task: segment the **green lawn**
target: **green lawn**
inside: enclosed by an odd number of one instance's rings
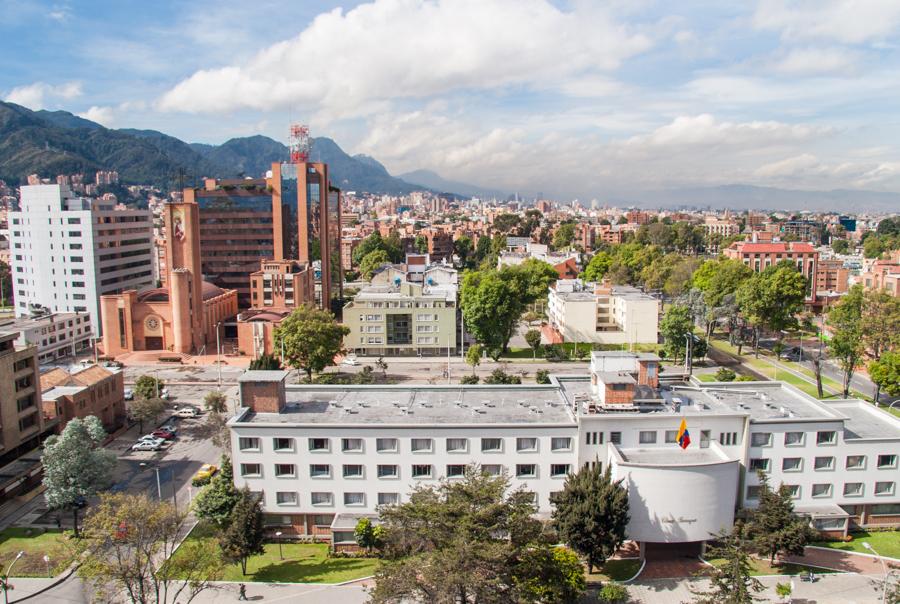
[[[777,564],[773,567],[766,558],[766,560],[755,558],[751,558],[752,576],[782,575],[789,576],[804,574],[811,570],[817,574],[825,574],[837,572],[827,569],[822,569],[791,563]],[[719,558],[715,558],[706,560],[716,566],[723,564],[726,560]]]
[[[248,562],[247,575],[242,575],[239,564],[227,566],[221,580],[230,581],[301,583],[338,583],[370,576],[374,573],[379,563],[378,559],[368,558],[328,558],[329,545],[324,544],[296,543],[284,542],[281,547],[284,559],[280,558],[278,543],[266,544],[264,554],[252,557]],[[213,531],[206,525],[198,525],[187,539],[205,542],[211,548],[218,548]]]
[[[815,542],[813,545],[839,550],[870,554],[873,553],[862,546],[862,542],[867,542],[882,556],[900,559],[900,532],[894,531],[872,532],[862,531],[850,533],[854,540],[849,542],[831,541]]]
[[[588,574],[585,566],[585,576],[588,583],[604,583],[610,581],[624,581],[630,579],[637,573],[641,566],[641,559],[633,558],[635,559],[617,559],[609,560],[599,569],[595,569],[594,573]]]
[[[699,381],[704,382],[713,382],[717,381],[715,374],[709,373],[704,373],[702,374],[695,374],[695,376]]]
[[[68,531],[32,529],[12,527],[0,532],[0,566],[5,570],[20,551],[26,552],[13,567],[11,576],[20,577],[48,577],[47,565],[42,558],[46,555],[50,558],[50,574],[57,575],[68,567],[73,557],[73,549],[67,538]]]

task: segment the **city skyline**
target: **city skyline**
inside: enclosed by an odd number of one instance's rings
[[[505,190],[587,199],[651,190],[738,184],[821,190],[840,188],[900,192],[900,154],[895,144],[899,128],[891,112],[898,93],[896,34],[900,25],[900,6],[890,2],[818,3],[762,1],[745,7],[706,6],[701,2],[680,5],[677,15],[660,3],[521,2],[378,1],[369,3],[319,2],[295,6],[274,2],[209,4],[167,2],[127,9],[111,3],[4,2],[0,97],[34,109],[64,109],[114,128],[153,128],[189,141],[220,143],[231,137],[261,133],[283,141],[289,120],[308,121],[316,134],[332,137],[350,152],[370,154],[395,174],[417,169],[432,169],[447,178]]]

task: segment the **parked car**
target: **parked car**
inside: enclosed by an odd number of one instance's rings
[[[133,390],[131,388],[127,388],[125,389],[124,390],[124,400],[129,400],[127,401],[133,400],[134,396]]]
[[[176,436],[177,436],[178,432],[177,426],[176,426],[174,421],[171,420],[166,423],[158,427],[158,430],[164,430],[169,432]]]
[[[172,432],[168,430],[164,429],[158,429],[151,433],[154,437],[160,438],[164,440],[173,440],[176,435]]]
[[[132,451],[158,451],[162,446],[165,441],[161,438],[155,438],[152,440],[140,440],[132,446]]]
[[[217,473],[218,469],[216,465],[210,464],[204,464],[197,472],[195,475],[194,480],[202,481],[210,478]]]
[[[346,356],[341,362],[342,365],[353,366],[357,366],[361,364],[356,357],[352,356]]]
[[[169,399],[169,392],[168,388],[163,388],[160,392],[160,398],[165,400]]]
[[[174,415],[180,418],[193,418],[197,417],[201,414],[198,409],[194,407],[182,407],[177,410]]]

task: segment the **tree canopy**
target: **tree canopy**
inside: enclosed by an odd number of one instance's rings
[[[390,258],[387,252],[381,249],[378,249],[371,252],[362,258],[358,268],[362,279],[367,281],[371,280],[375,271],[385,264],[390,262]]]
[[[780,485],[778,489],[771,489],[765,473],[759,472],[760,493],[758,507],[750,511],[747,526],[748,535],[756,551],[770,558],[770,562],[774,562],[775,556],[779,554],[788,554],[803,555],[806,544],[814,537],[807,519],[795,515],[790,490],[786,485]]]
[[[238,492],[238,498],[232,510],[226,527],[220,536],[219,541],[223,557],[232,563],[236,562],[240,564],[243,575],[246,575],[248,561],[251,556],[264,553],[264,521],[260,501],[258,496],[250,492],[247,486]]]
[[[307,375],[307,379],[311,380],[313,372],[319,373],[326,367],[334,364],[334,358],[343,351],[343,337],[349,334],[349,329],[339,324],[331,313],[311,306],[304,305],[297,308],[276,327],[273,336],[275,342],[284,345],[285,360],[290,366],[304,371]]]
[[[208,520],[221,529],[226,528],[230,520],[232,511],[240,498],[240,493],[234,485],[233,467],[230,459],[227,455],[223,454],[221,459],[219,472],[212,479],[209,485],[202,489],[194,499],[193,504],[194,511],[198,517]]]

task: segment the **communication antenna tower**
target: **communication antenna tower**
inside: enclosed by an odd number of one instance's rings
[[[308,162],[310,157],[311,142],[309,136],[309,126],[301,124],[291,124],[289,144],[290,152],[290,161],[295,164]]]

